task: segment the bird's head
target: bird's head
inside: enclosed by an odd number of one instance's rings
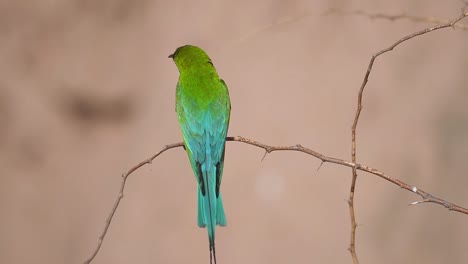
[[[181,73],[186,70],[197,69],[195,68],[213,67],[213,63],[205,51],[200,48],[196,46],[190,45],[187,45],[177,48],[176,51],[172,54],[167,57],[174,59],[173,60]]]

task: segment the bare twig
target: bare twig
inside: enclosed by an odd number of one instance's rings
[[[115,201],[111,211],[105,223],[104,229],[99,237],[98,243],[96,247],[91,255],[84,263],[86,264],[91,263],[98,253],[101,247],[115,213],[120,203],[120,202],[124,195],[124,190],[126,182],[129,176],[135,171],[141,167],[147,164],[151,164],[153,160],[167,150],[184,146],[183,142],[167,145],[161,150],[155,154],[151,157],[141,162],[122,175],[122,180],[119,193]]]
[[[444,24],[451,23],[450,20],[433,17],[416,16],[404,13],[393,15],[382,13],[371,13],[363,10],[347,11],[335,8],[331,8],[325,13],[326,15],[331,14],[352,15],[363,16],[372,19],[384,19],[392,21],[401,20],[406,19],[413,22],[417,22],[437,24]],[[458,23],[453,25],[456,28],[464,30],[468,30],[468,24],[463,24]]]
[[[437,26],[428,28],[408,35],[398,40],[388,47],[372,55],[366,72],[358,93],[357,102],[357,107],[352,128],[351,137],[351,153],[352,163],[356,164],[356,130],[362,108],[362,101],[363,93],[365,88],[375,60],[379,56],[392,50],[400,44],[413,38],[437,30],[450,27],[454,27],[458,22],[468,16],[468,12],[463,10],[462,14],[460,16],[453,20]],[[358,168],[352,166],[352,179],[348,202],[350,214],[350,219],[351,225],[349,250],[352,256],[354,264],[359,263],[355,247],[356,227],[357,227],[354,210],[354,196],[357,177],[356,171]],[[417,194],[422,196],[425,202],[435,202],[435,198],[421,192]],[[440,201],[438,202],[450,209]],[[397,180],[392,181],[397,184]],[[405,188],[401,185],[402,188]]]
[[[378,170],[365,165],[358,164],[340,159],[326,156],[320,153],[300,145],[288,146],[271,146],[242,137],[238,136],[225,138],[228,141],[235,141],[244,143],[264,149],[267,154],[276,151],[296,151],[308,154],[322,161],[322,163],[331,163],[352,168],[373,174],[390,182],[402,188],[417,194],[427,201],[441,205],[452,211],[468,214],[468,209],[459,206],[436,197],[419,189],[417,189],[395,178],[393,178]],[[103,230],[99,238],[98,243],[91,255],[84,263],[91,263],[98,253],[100,249],[120,202],[124,195],[125,184],[129,176],[138,169],[144,165],[152,163],[153,160],[166,151],[174,148],[183,147],[183,142],[172,144],[166,146],[151,157],[141,162],[122,175],[122,180],[119,193],[107,219]]]

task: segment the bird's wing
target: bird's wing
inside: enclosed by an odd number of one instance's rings
[[[223,110],[220,111],[215,123],[217,124],[217,144],[216,149],[220,152],[217,152],[215,157],[217,161],[216,166],[216,195],[219,196],[219,191],[222,178],[224,164],[225,150],[225,142],[229,125],[230,117],[230,112],[231,108],[229,95],[227,86],[224,81],[225,80],[220,79],[220,83],[222,86],[224,96],[222,98],[219,102],[218,108]]]
[[[188,154],[190,162],[198,183],[204,195],[205,190],[203,182],[202,165],[205,160],[205,149],[204,144],[205,132],[202,120],[202,112],[198,110],[199,106],[194,98],[189,98],[182,93],[182,87],[180,87],[180,83],[178,83],[177,91],[176,110],[182,132],[186,150]]]

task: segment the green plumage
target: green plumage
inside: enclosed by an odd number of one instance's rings
[[[214,249],[215,229],[216,225],[226,226],[226,220],[220,190],[224,163],[225,143],[229,122],[230,112],[230,99],[226,84],[218,75],[211,60],[203,50],[195,46],[187,45],[179,48],[171,55],[180,72],[176,93],[176,110],[186,149],[192,168],[198,183],[198,226],[207,227],[210,246],[210,250]]]

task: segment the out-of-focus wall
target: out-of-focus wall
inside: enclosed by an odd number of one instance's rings
[[[239,135],[273,145],[301,144],[331,156],[350,160],[350,130],[356,106],[356,96],[371,55],[405,35],[432,25],[404,20],[392,21],[347,15],[323,15],[330,8],[396,14],[405,13],[419,16],[453,18],[460,14],[461,1],[140,1],[14,1],[2,0],[0,9],[0,263],[81,263],[93,250],[118,191],[122,173],[166,144],[181,141],[174,106],[178,70],[167,56],[179,46],[189,43],[201,46],[210,54],[219,73],[229,86],[232,104],[232,111],[229,135]],[[450,201],[467,206],[468,136],[468,31],[445,29],[407,42],[377,60],[364,96],[364,107],[358,129],[358,160]],[[261,162],[263,151],[241,143],[228,143],[222,189],[229,227],[217,229],[217,255],[219,263],[352,263],[348,251],[350,223],[347,202],[351,171],[347,168],[326,164],[317,172],[319,160],[299,153],[271,153]],[[209,263],[207,231],[196,226],[196,183],[184,151],[178,148],[164,154],[130,178],[121,204],[95,263]],[[406,206],[418,197],[374,176],[360,173],[356,190],[357,250],[361,263],[467,263],[468,217],[431,204]]]

